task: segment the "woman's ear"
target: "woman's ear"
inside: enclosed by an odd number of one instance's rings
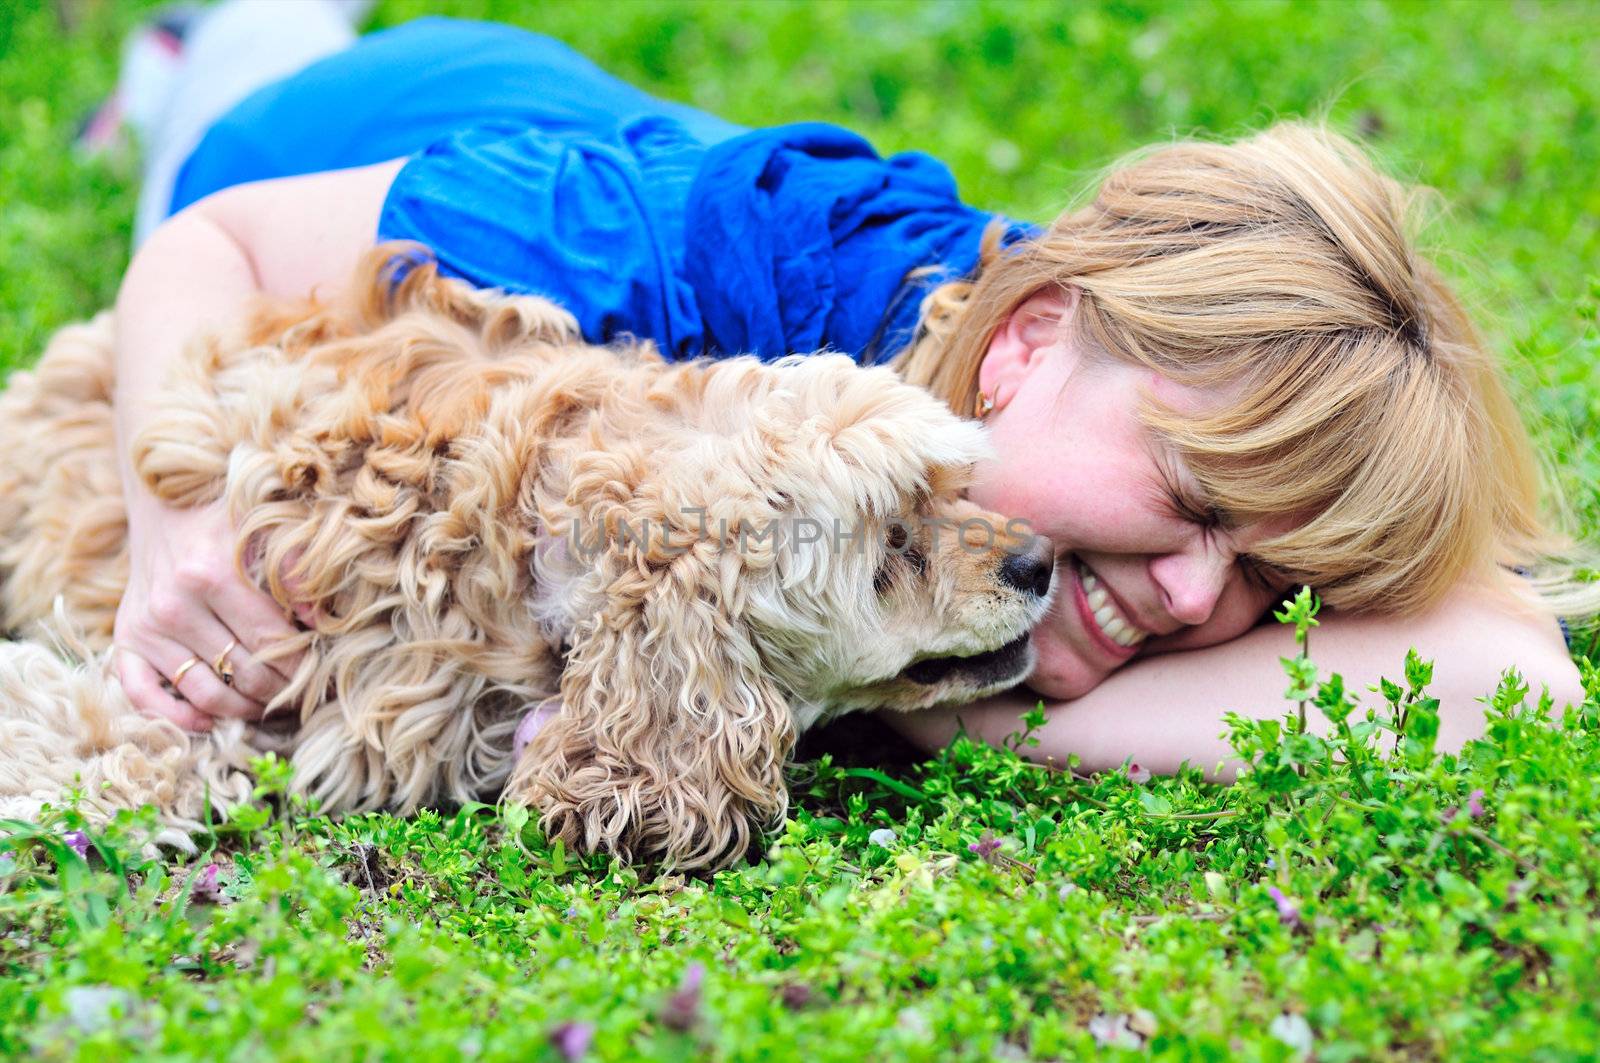
[[[1075,355],[1077,348],[1060,343],[1071,324],[1079,299],[1079,288],[1069,287],[1065,289],[1043,289],[1024,300],[1003,320],[991,339],[989,349],[979,369],[979,389],[993,400],[995,409],[1002,409],[1022,387],[1039,360],[1040,352],[1056,347]]]

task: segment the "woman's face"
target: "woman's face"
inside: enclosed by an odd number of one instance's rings
[[[1139,422],[1137,411],[1144,390],[1177,409],[1201,410],[1221,398],[1175,384],[1150,371],[1083,352],[1063,325],[1075,308],[1075,300],[1042,293],[1026,302],[996,334],[980,371],[980,388],[996,402],[986,421],[998,458],[982,467],[968,496],[979,505],[1022,519],[1054,542],[1058,560],[1053,608],[1034,633],[1039,660],[1028,684],[1042,696],[1059,700],[1079,697],[1133,657],[1216,644],[1243,634],[1281,597],[1284,588],[1268,586],[1245,555],[1256,542],[1290,528],[1290,521],[1231,527],[1206,519],[1209,507],[1175,453]]]

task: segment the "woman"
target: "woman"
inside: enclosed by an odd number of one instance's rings
[[[118,417],[124,443],[136,434],[183,339],[259,292],[289,296],[335,285],[377,237],[427,242],[448,271],[477,283],[551,295],[572,308],[590,339],[646,334],[670,357],[745,350],[767,356],[831,346],[883,361],[989,423],[998,453],[971,494],[982,505],[1026,519],[1060,548],[1057,606],[1036,633],[1041,661],[1025,692],[898,723],[931,748],[958,726],[999,741],[1039,696],[1052,706],[1037,754],[1104,770],[1131,758],[1154,771],[1223,761],[1221,712],[1280,713],[1287,634],[1259,620],[1291,586],[1310,582],[1331,604],[1312,642],[1318,663],[1365,683],[1397,669],[1409,646],[1436,660],[1446,746],[1481,732],[1480,698],[1513,663],[1563,701],[1583,696],[1554,613],[1588,611],[1588,596],[1552,558],[1562,545],[1539,523],[1531,448],[1496,368],[1448,291],[1404,234],[1406,194],[1348,144],[1318,130],[1284,125],[1233,145],[1173,144],[1111,170],[1094,202],[1041,232],[962,205],[946,170],[923,155],[883,160],[851,133],[817,124],[750,131],[624,86],[555,42],[504,27],[428,19],[373,36],[253,95],[210,126],[154,200],[171,212],[134,257],[118,299]],[[117,624],[121,681],[139,709],[200,729],[216,716],[258,716],[286,674],[250,656],[290,623],[234,571],[228,520],[219,510],[164,511],[127,472],[132,572]],[[237,643],[231,687],[206,667]],[[1505,574],[1540,564],[1538,582]]]

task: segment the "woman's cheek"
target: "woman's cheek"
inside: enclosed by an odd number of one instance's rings
[[[1237,586],[1229,589],[1214,615],[1205,624],[1185,628],[1173,634],[1148,640],[1141,655],[1146,657],[1210,647],[1232,641],[1270,618],[1269,613],[1285,595],[1256,588]]]
[[[1028,687],[1043,698],[1050,700],[1071,700],[1088,693],[1110,674],[1110,668],[1086,661],[1052,624],[1053,616],[1034,629],[1036,663],[1027,681]]]

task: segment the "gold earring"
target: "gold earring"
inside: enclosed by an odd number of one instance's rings
[[[994,401],[984,392],[980,390],[975,401],[974,412],[974,417],[980,420],[984,419],[994,408]]]

